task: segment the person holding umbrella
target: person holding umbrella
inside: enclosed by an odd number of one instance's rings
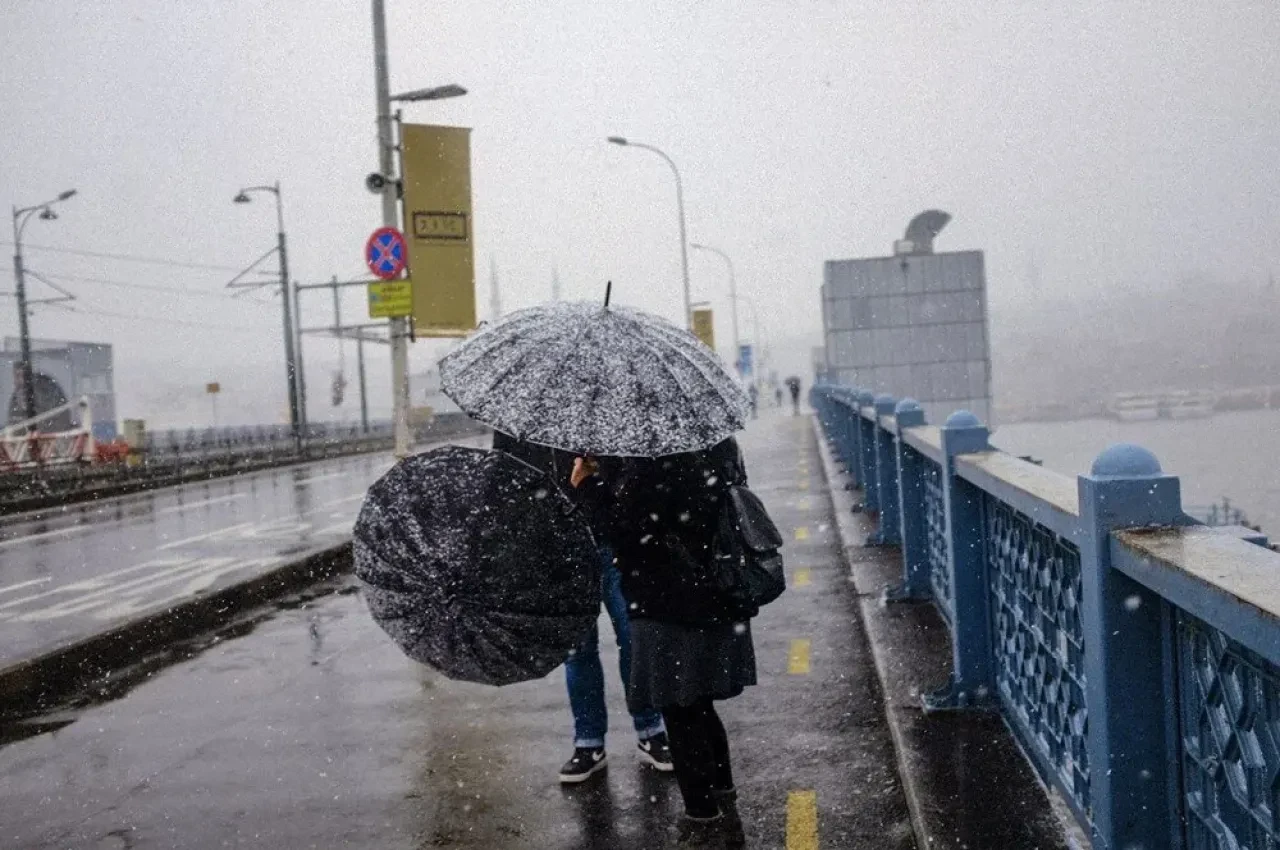
[[[577,458],[571,481],[576,488],[601,477],[605,486],[598,491],[607,504],[608,538],[617,556],[623,593],[629,604],[632,634],[631,682],[628,697],[634,707],[658,705],[666,721],[676,774],[686,810],[679,829],[681,846],[711,845],[722,835],[735,847],[744,840],[726,730],[713,704],[735,697],[756,682],[756,666],[749,620],[759,611],[745,607],[725,590],[715,571],[715,536],[729,486],[746,484],[746,472],[736,441],[730,438],[707,450],[651,459]]]
[[[631,662],[628,704],[634,714],[654,705],[662,710],[686,813],[679,825],[682,845],[713,846],[724,835],[736,847],[743,842],[725,730],[713,702],[735,696],[757,680],[749,620],[757,611],[741,609],[726,590],[717,590],[713,546],[729,487],[745,483],[745,470],[733,435],[747,426],[750,397],[717,355],[690,333],[661,318],[626,307],[610,307],[608,290],[603,303],[555,302],[517,311],[478,331],[439,362],[443,390],[466,414],[518,439],[571,453],[576,458],[569,483],[589,494],[592,515],[604,518],[604,537],[615,553],[631,627]]]
[[[603,666],[600,659],[598,626],[594,624],[565,662],[565,676],[574,728],[573,754],[560,769],[559,780],[563,785],[583,783],[608,766],[605,744],[608,725]],[[591,509],[592,500],[584,498],[589,489],[566,492],[585,516],[596,538],[601,569],[601,598],[612,624],[619,651],[619,668],[625,692],[629,690],[632,647],[630,623],[612,550],[606,545],[599,519]],[[568,481],[573,455],[519,440],[500,431],[494,431],[493,447],[544,471],[563,491]],[[670,772],[674,769],[662,715],[652,707],[640,705],[630,711],[638,740],[637,746],[642,759],[660,772]]]

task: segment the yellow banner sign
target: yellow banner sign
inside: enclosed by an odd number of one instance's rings
[[[697,307],[692,310],[692,330],[695,336],[709,348],[714,351],[715,347],[713,313],[711,307]]]
[[[412,314],[413,302],[412,284],[408,279],[382,282],[372,282],[367,285],[369,318],[388,318],[408,316]]]
[[[412,281],[412,313],[417,336],[461,336],[476,327],[476,310],[470,164],[470,130],[466,128],[403,124],[401,130],[404,230],[409,249],[409,276]]]

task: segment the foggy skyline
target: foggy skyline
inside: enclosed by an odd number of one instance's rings
[[[651,154],[605,144],[611,133],[654,144],[670,154],[683,172],[690,241],[712,244],[734,257],[740,293],[754,299],[772,339],[818,338],[823,260],[887,254],[913,214],[934,206],[954,215],[936,250],[985,250],[992,323],[1013,322],[1046,293],[1092,299],[1122,287],[1169,293],[1177,278],[1264,279],[1280,270],[1280,59],[1280,8],[1264,3],[1082,3],[1072,9],[931,2],[900,5],[830,2],[622,6],[573,2],[542,9],[501,3],[388,1],[392,90],[455,82],[471,90],[464,99],[405,107],[405,120],[471,126],[479,311],[486,313],[489,257],[500,270],[507,311],[550,298],[554,268],[567,298],[597,298],[612,278],[615,299],[679,319],[680,279],[674,188],[667,166]],[[273,245],[275,222],[268,198],[232,205],[241,186],[281,181],[293,274],[302,283],[363,276],[360,247],[378,221],[377,199],[362,187],[376,160],[371,39],[368,4],[326,1],[265,7],[242,0],[207,6],[128,0],[94,6],[19,0],[0,10],[4,73],[0,88],[0,204],[29,205],[76,187],[57,222],[32,222],[25,243],[241,268]],[[37,307],[32,334],[114,344],[119,415],[166,422],[165,405],[199,414],[206,380],[224,382],[223,418],[277,420],[284,402],[279,299],[231,300],[222,288],[234,272],[142,265],[31,249],[25,263],[79,294],[78,314]],[[308,337],[306,355],[313,419],[358,417],[353,344],[347,346],[347,402],[336,415],[328,405],[328,377],[339,361],[334,342]],[[716,257],[690,252],[694,299],[714,301],[722,353],[729,338],[725,273]],[[374,416],[389,409],[386,349],[367,350]],[[330,324],[330,296],[305,295],[305,325]],[[362,292],[349,291],[342,307],[348,320],[365,316]],[[74,278],[182,288],[183,296]],[[412,349],[413,372],[430,366],[432,345]],[[6,299],[0,332],[17,332],[12,299]],[[807,363],[806,349],[791,353],[792,371]],[[31,280],[32,298],[50,292]]]

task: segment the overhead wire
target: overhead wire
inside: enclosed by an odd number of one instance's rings
[[[100,252],[25,243],[23,243],[24,250],[37,250],[76,256],[104,259],[110,259],[127,262],[201,270],[225,272],[241,272],[241,267],[235,266],[184,261],[124,253]],[[1,245],[14,246],[12,241],[0,241]]]

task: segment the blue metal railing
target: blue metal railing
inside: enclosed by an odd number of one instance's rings
[[[1153,455],[1134,445],[1113,446],[1097,458],[1090,473],[1074,480],[990,447],[988,430],[970,414],[957,412],[940,428],[927,425],[918,405],[849,388],[819,385],[810,396],[835,455],[862,494],[860,506],[876,523],[867,543],[901,545],[903,584],[888,591],[889,600],[931,600],[951,630],[953,659],[949,682],[924,700],[927,710],[982,707],[1000,710],[1043,779],[1058,789],[1098,849],[1171,847],[1186,850],[1256,850],[1280,848],[1280,591],[1280,555],[1266,547],[1262,535],[1202,526],[1183,509],[1179,479],[1164,473]]]

